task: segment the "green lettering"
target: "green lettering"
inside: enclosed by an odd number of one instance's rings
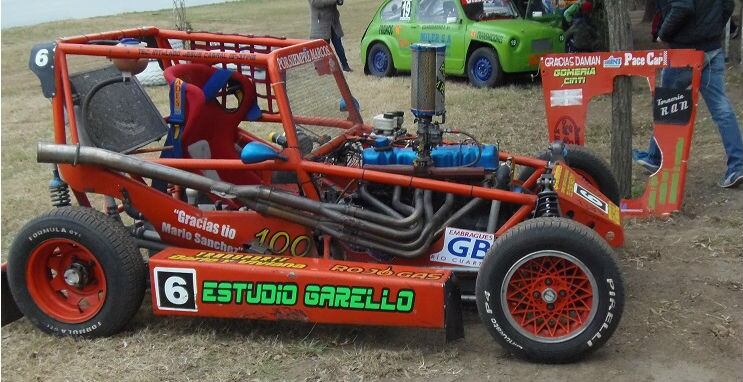
[[[272,284],[259,284],[259,288],[261,291],[261,299],[260,304],[267,305],[273,305],[276,301],[276,285]]]
[[[261,299],[259,288],[252,283],[250,283],[247,290],[246,295],[245,302],[248,304],[260,304],[260,297]]]
[[[288,284],[284,286],[284,290],[283,303],[285,305],[295,305],[297,301],[298,289],[296,284]]]
[[[382,291],[381,306],[381,310],[386,311],[395,311],[396,309],[396,305],[389,303],[388,299],[389,295],[389,289],[383,287]]]
[[[335,286],[326,285],[321,287],[321,293],[320,298],[319,305],[325,307],[332,307],[333,300],[336,290]]]
[[[372,288],[368,288],[366,295],[367,293],[365,304],[366,309],[369,310],[379,310],[380,306],[378,302],[374,301],[374,291]]]
[[[217,282],[209,281],[205,281],[202,286],[202,302],[208,303],[212,303],[216,302],[216,298],[214,295],[214,289],[217,288]]]
[[[347,288],[340,288],[336,290],[335,297],[333,304],[333,307],[340,308],[348,308],[349,304],[350,290]]]
[[[304,300],[304,304],[307,306],[317,306],[319,302],[320,285],[310,284],[305,287]]]
[[[217,301],[220,303],[230,303],[232,300],[232,284],[228,282],[220,282],[218,286],[217,295]]]
[[[232,284],[235,291],[235,303],[242,303],[244,291],[248,288],[248,283],[240,282],[236,282]]]
[[[400,290],[398,293],[396,305],[397,311],[402,312],[408,312],[412,311],[414,304],[414,300],[415,294],[413,290]]]
[[[365,305],[362,301],[370,288],[354,287],[351,291],[351,297],[349,307],[353,309],[365,309]]]

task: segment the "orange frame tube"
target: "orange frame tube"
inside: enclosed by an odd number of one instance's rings
[[[278,105],[276,112],[266,111],[260,121],[282,125],[287,138],[287,146],[282,153],[286,160],[267,161],[254,164],[245,164],[238,160],[210,159],[149,159],[155,163],[186,170],[222,169],[262,171],[295,171],[304,196],[317,201],[320,197],[312,179],[313,175],[323,175],[329,178],[356,179],[382,184],[418,188],[521,205],[516,212],[495,234],[500,235],[525,219],[533,209],[537,198],[533,195],[437,180],[327,164],[313,161],[312,159],[329,153],[349,139],[371,131],[371,127],[363,123],[345,79],[339,69],[332,73],[342,97],[349,106],[349,115],[347,119],[319,117],[293,116],[283,80],[284,76],[278,65],[278,58],[307,50],[327,47],[327,43],[321,40],[308,41],[279,38],[171,31],[154,28],[141,28],[128,30],[72,37],[59,40],[56,52],[57,71],[55,77],[57,92],[53,100],[54,135],[56,144],[65,144],[69,133],[70,143],[78,143],[67,57],[75,55],[82,55],[112,58],[158,58],[165,67],[182,60],[210,64],[229,63],[265,69],[267,94],[259,95]],[[131,194],[141,200],[145,200],[146,185],[118,174],[95,171],[99,177],[108,179],[106,186],[79,173],[88,166],[59,166],[64,176],[75,189],[108,194],[120,199],[126,196],[122,192],[124,185],[137,188]],[[308,158],[303,158],[298,146],[295,123],[303,123],[338,128],[342,133],[317,149]],[[218,49],[229,49],[225,44],[234,44],[240,46],[258,45],[274,48],[270,53],[232,52],[205,50],[172,50],[167,40],[173,38],[207,43],[214,42],[219,43]],[[119,39],[124,37],[146,38],[152,37],[166,48],[146,48],[90,45],[91,41]],[[500,160],[511,158],[515,164],[537,168],[535,174],[523,185],[528,188],[533,185],[548,163],[543,160],[500,152]],[[266,141],[246,131],[241,131],[239,139]],[[211,219],[226,219],[223,212],[203,213]],[[241,216],[229,217],[231,225],[246,224]],[[174,244],[184,246],[188,241],[171,238]],[[300,227],[287,223],[296,234],[302,234]],[[65,126],[65,108],[68,114],[69,132]],[[177,207],[197,214],[179,203]],[[164,221],[168,216],[158,216],[157,221]],[[274,226],[283,220],[275,219]],[[336,60],[333,55],[327,60]]]

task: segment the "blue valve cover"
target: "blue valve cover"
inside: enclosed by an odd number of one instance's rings
[[[458,167],[470,164],[476,159],[480,148],[475,145],[448,145],[436,147],[432,151],[432,158],[436,167]],[[363,165],[412,165],[414,161],[417,157],[417,153],[411,148],[390,148],[386,150],[381,150],[373,148],[368,148],[363,151]],[[480,160],[472,167],[483,167],[489,170],[495,170],[498,166],[498,151],[496,145],[483,145]]]

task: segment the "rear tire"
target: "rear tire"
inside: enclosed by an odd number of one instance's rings
[[[376,42],[370,47],[367,57],[367,69],[370,74],[377,77],[387,77],[393,74],[394,70],[394,66],[391,54],[388,48],[384,43]]]
[[[620,206],[621,200],[618,183],[608,163],[584,146],[574,145],[567,145],[568,154],[565,158],[566,164],[580,175],[589,183],[594,186],[614,204]],[[534,172],[535,168],[527,167],[519,173],[518,179],[524,183]],[[547,160],[547,155],[546,151],[538,156],[541,159]]]
[[[480,317],[495,340],[517,356],[539,362],[562,363],[576,360],[599,348],[611,337],[621,318],[624,301],[623,282],[619,271],[612,257],[612,250],[595,232],[580,224],[564,218],[536,218],[519,224],[497,240],[482,264],[476,282],[476,299]]]
[[[65,207],[53,210],[27,223],[18,234],[12,245],[8,263],[8,276],[11,292],[23,314],[35,325],[44,331],[58,335],[84,337],[96,337],[113,335],[129,322],[141,305],[145,289],[146,271],[145,263],[134,241],[124,226],[98,211],[81,207]]]
[[[480,88],[491,87],[498,85],[503,82],[504,74],[499,62],[498,56],[496,51],[489,47],[481,47],[472,52],[467,61],[467,73],[469,81],[472,86]]]

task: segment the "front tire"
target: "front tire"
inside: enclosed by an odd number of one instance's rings
[[[583,357],[602,346],[614,332],[621,318],[624,301],[623,282],[608,245],[593,231],[582,225],[567,219],[557,218],[536,218],[519,224],[497,240],[481,266],[476,283],[476,300],[481,319],[494,339],[517,356],[539,362],[552,363],[570,362]]]
[[[378,77],[387,77],[393,74],[394,70],[394,66],[391,54],[387,46],[384,43],[378,42],[373,44],[369,50],[367,57],[367,67],[369,74]]]
[[[472,52],[467,63],[467,73],[470,84],[475,87],[482,88],[495,86],[503,82],[504,74],[499,62],[498,56],[494,49],[487,47],[481,47]]]
[[[146,269],[144,261],[135,243],[124,226],[96,210],[80,207],[65,207],[53,210],[27,223],[18,234],[12,245],[8,263],[8,276],[11,292],[20,310],[32,323],[44,331],[58,335],[82,337],[96,337],[114,335],[129,321],[141,306],[146,282]]]

